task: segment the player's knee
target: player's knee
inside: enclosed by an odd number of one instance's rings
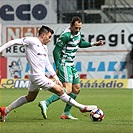
[[[33,97],[28,97],[26,96],[27,101],[30,102],[32,102],[36,99]]]
[[[75,94],[79,94],[80,93],[80,89],[76,89],[74,92]]]
[[[60,96],[63,94],[64,94],[64,90],[62,89],[61,89],[56,93],[59,97]]]
[[[80,87],[79,86],[74,88],[73,89],[73,93],[78,94],[80,93]]]
[[[72,91],[73,90],[67,90],[67,94],[70,94]]]
[[[80,93],[80,89],[76,91],[78,92],[75,94],[79,94]]]
[[[28,103],[29,102],[32,102],[36,99],[29,99]]]

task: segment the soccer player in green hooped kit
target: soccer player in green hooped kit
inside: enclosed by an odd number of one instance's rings
[[[95,46],[100,46],[104,45],[104,41],[101,40],[97,42],[86,42],[82,40],[80,30],[82,26],[82,20],[78,16],[74,16],[71,21],[70,26],[63,31],[58,39],[58,40],[53,51],[54,60],[56,65],[56,72],[60,80],[63,84],[64,88],[66,88],[66,93],[71,97],[74,99],[76,99],[77,95],[80,91],[80,80],[76,69],[74,65],[74,61],[75,55],[79,47],[81,48],[85,48]],[[47,119],[47,110],[49,105],[59,99],[59,96],[55,94],[53,94],[48,99],[39,102],[39,106],[41,109],[44,119]],[[62,115],[61,114],[61,119],[69,119],[78,120],[70,114],[70,110],[72,106],[68,104],[66,104],[66,106]]]

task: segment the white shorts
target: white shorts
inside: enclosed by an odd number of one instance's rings
[[[55,84],[52,80],[48,78],[44,75],[28,75],[30,82],[31,82],[29,87],[28,90],[31,91],[39,91],[40,89],[41,88],[46,91],[47,90],[51,89]]]

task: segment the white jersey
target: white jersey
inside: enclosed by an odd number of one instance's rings
[[[25,45],[26,51],[26,58],[28,62],[30,65],[30,75],[40,75],[45,74],[45,69],[47,69],[51,76],[55,75],[55,72],[48,58],[48,53],[47,46],[42,44],[38,38],[36,37],[24,37],[26,38],[17,39],[10,41],[1,47],[0,48],[0,52],[9,47],[15,44],[20,44]]]

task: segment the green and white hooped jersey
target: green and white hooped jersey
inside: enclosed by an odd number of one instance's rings
[[[81,40],[81,34],[80,32],[76,35],[73,36],[71,33],[70,29],[68,28],[66,28],[65,31],[63,31],[59,38],[57,44],[55,45],[59,45],[57,46],[62,47],[60,62],[62,65],[71,66],[75,65],[74,64],[74,61],[75,55],[79,47],[79,44]]]

